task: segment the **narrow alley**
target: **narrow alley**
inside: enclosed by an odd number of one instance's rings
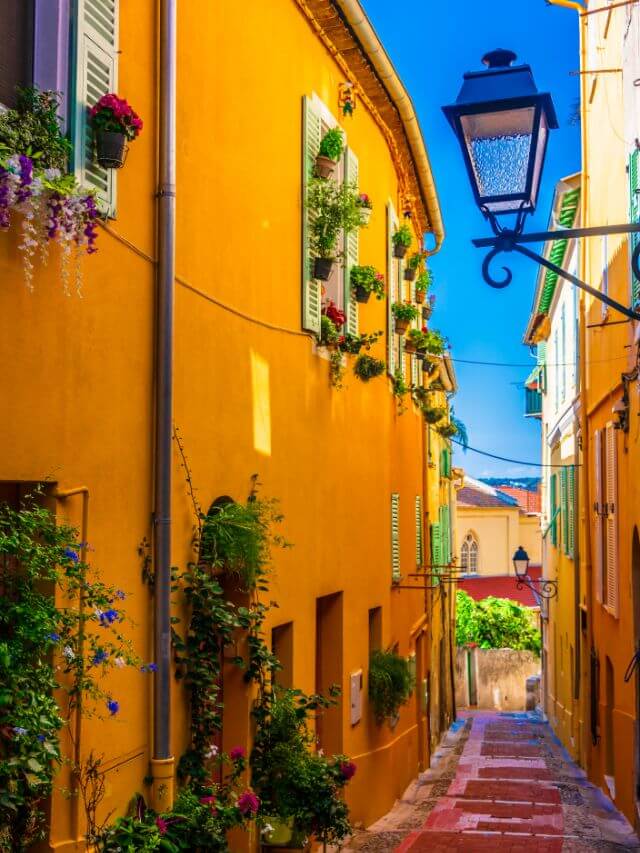
[[[449,733],[436,758],[434,766],[410,786],[391,812],[367,830],[355,836],[348,850],[363,853],[392,850],[396,853],[438,853],[446,851],[468,851],[472,853],[494,850],[552,853],[595,850],[640,850],[640,842],[626,820],[570,759],[548,726],[533,714],[517,713],[463,712]]]

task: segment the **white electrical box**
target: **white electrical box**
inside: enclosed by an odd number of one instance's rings
[[[355,725],[361,720],[362,712],[363,671],[361,669],[351,673],[350,679],[350,696],[351,718],[351,725]]]

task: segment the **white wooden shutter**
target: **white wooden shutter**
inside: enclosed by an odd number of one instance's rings
[[[616,616],[618,612],[618,542],[617,499],[617,432],[613,424],[608,424],[606,428],[606,476],[605,480],[606,496],[606,595],[605,604]]]
[[[111,217],[115,216],[116,202],[116,170],[102,168],[93,159],[93,137],[88,119],[88,109],[94,105],[102,95],[117,91],[118,47],[118,0],[77,0],[76,78],[73,127],[74,139],[74,170],[79,181],[83,187],[96,191],[99,209]]]
[[[423,563],[423,521],[422,498],[421,494],[415,497],[415,512],[416,534],[416,566],[421,567]]]
[[[394,258],[392,237],[397,227],[398,221],[393,205],[389,200],[387,204],[387,277],[387,365],[388,373],[393,376],[398,365],[397,344],[394,328],[394,320],[391,308],[392,304],[398,299],[397,282],[397,259]]]
[[[320,334],[321,304],[322,292],[321,283],[313,278],[313,260],[311,256],[309,244],[309,220],[306,201],[308,184],[314,173],[315,160],[319,150],[321,139],[321,120],[319,112],[315,109],[310,98],[304,96],[303,101],[303,125],[302,202],[302,322],[303,328],[316,334]]]
[[[351,293],[350,280],[350,271],[352,266],[359,265],[359,229],[355,228],[346,235],[344,274],[344,308],[346,316],[346,328],[348,333],[358,335],[359,326],[358,321],[358,303],[355,298],[355,294]],[[347,148],[345,152],[345,183],[358,187],[358,159],[351,149]]]
[[[594,551],[595,563],[596,595],[598,602],[603,603],[603,503],[602,460],[602,430],[596,430],[594,434],[595,491],[594,519],[595,523],[595,546]]]
[[[392,567],[392,580],[397,582],[400,578],[400,532],[399,509],[399,494],[394,492],[391,496],[391,545]]]

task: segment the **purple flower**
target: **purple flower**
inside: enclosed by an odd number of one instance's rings
[[[68,546],[64,551],[64,555],[74,563],[79,563],[79,556],[77,552]]]
[[[118,611],[114,609],[110,609],[105,611],[100,611],[99,618],[102,627],[106,627],[114,622],[118,617]]]
[[[239,796],[237,803],[238,808],[243,815],[254,815],[258,812],[260,805],[260,800],[251,790],[247,789]]]
[[[51,633],[47,635],[47,638],[51,641],[55,643],[60,641],[60,635],[56,633]]]
[[[156,672],[158,668],[156,664],[154,663],[150,663],[146,665],[142,665],[140,668],[141,672]]]
[[[108,653],[102,649],[97,649],[95,653],[92,661],[93,665],[98,665],[106,661],[108,657]]]
[[[126,593],[123,590],[119,589],[115,592],[116,599],[117,598],[123,601],[126,597]]]
[[[111,715],[111,716],[115,716],[119,712],[120,708],[119,702],[110,698],[107,702],[107,707]]]
[[[37,737],[37,740],[42,743],[46,740],[46,739],[45,735],[41,734],[40,733]]]

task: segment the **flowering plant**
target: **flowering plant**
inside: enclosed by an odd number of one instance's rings
[[[337,307],[333,301],[329,300],[322,310],[322,314],[328,318],[338,330],[346,323],[346,315],[344,311]]]
[[[367,293],[375,293],[377,299],[383,299],[385,294],[384,281],[384,276],[376,271],[375,267],[368,265],[354,265],[350,271],[350,283],[352,288],[360,288]]]
[[[368,352],[384,333],[380,330],[372,333],[364,333],[357,335],[349,333],[342,337],[339,343],[340,349],[344,352],[354,355],[358,355],[363,348]]]
[[[408,302],[397,302],[392,304],[391,309],[393,316],[398,320],[411,322],[419,317],[419,309],[411,303],[407,301]]]
[[[130,140],[136,139],[143,127],[142,121],[126,100],[113,93],[109,93],[102,96],[89,112],[90,121],[94,131],[102,131],[122,133]]]
[[[356,200],[356,205],[363,208],[372,209],[373,206],[370,197],[365,193],[360,193]]]

